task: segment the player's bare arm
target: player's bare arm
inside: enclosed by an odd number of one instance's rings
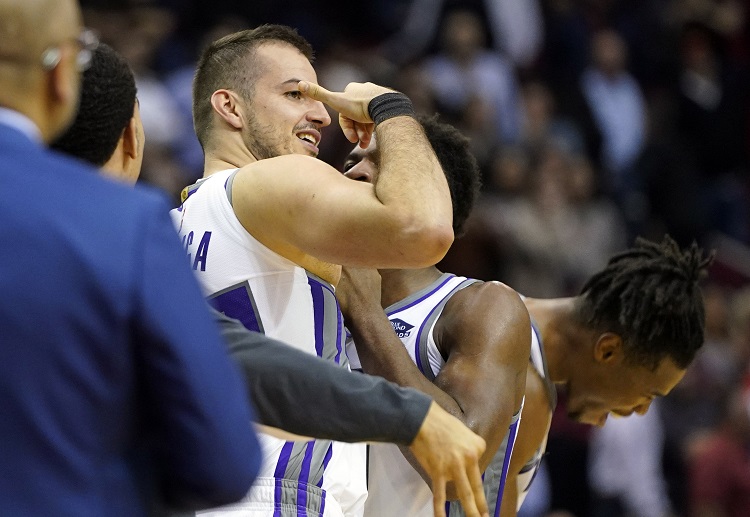
[[[517,513],[518,497],[519,492],[518,477],[521,470],[535,455],[537,451],[543,443],[548,433],[552,414],[547,392],[543,381],[532,364],[528,362],[528,368],[525,392],[525,401],[518,433],[510,463],[502,500],[500,517],[515,517]]]
[[[379,123],[374,131],[381,150],[381,176],[376,186],[352,182],[322,161],[302,155],[288,155],[260,161],[246,166],[236,175],[232,190],[233,205],[240,221],[251,234],[275,251],[295,261],[302,255],[309,255],[328,263],[370,267],[411,268],[434,264],[442,258],[453,240],[451,199],[445,176],[419,123],[410,116],[397,116]],[[391,90],[372,84],[350,84],[344,92],[330,92],[314,84],[305,82],[308,94],[340,111],[342,119],[354,122],[349,132],[368,143],[373,124],[366,107],[372,98]]]
[[[485,469],[502,441],[514,414],[520,407],[524,391],[529,354],[531,328],[528,313],[516,292],[497,282],[476,284],[459,291],[450,299],[436,325],[435,332],[436,341],[447,361],[433,383],[423,376],[411,359],[379,305],[379,277],[376,272],[344,268],[341,283],[337,292],[349,329],[352,333],[364,371],[382,376],[398,384],[422,390],[486,441],[487,449],[480,459],[480,469]]]

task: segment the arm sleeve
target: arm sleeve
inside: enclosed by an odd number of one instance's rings
[[[161,471],[160,482],[164,502],[177,509],[193,510],[234,502],[245,495],[260,468],[261,454],[257,438],[252,428],[253,413],[239,371],[228,355],[170,221],[165,203],[145,204],[150,210],[142,210],[144,218],[140,223],[141,242],[136,242],[136,301],[134,320],[136,339],[136,354],[143,392],[142,401],[156,452],[156,461]]]
[[[232,358],[238,363],[242,371],[261,423],[297,434],[345,442],[392,442],[409,446],[414,439],[425,418],[431,402],[429,397],[415,390],[399,387],[381,378],[351,372],[258,333],[249,331],[239,322],[214,311]]]

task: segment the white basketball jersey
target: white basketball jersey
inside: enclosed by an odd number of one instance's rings
[[[445,363],[438,349],[433,336],[433,329],[445,306],[452,294],[478,281],[445,273],[432,284],[389,307],[385,311],[394,329],[406,348],[411,358],[426,377],[433,381]],[[365,506],[365,517],[395,516],[404,517],[433,517],[432,492],[427,484],[405,459],[397,446],[388,444],[374,444],[369,446],[368,465],[368,496]],[[484,474],[485,491],[491,514],[504,485],[506,474],[520,416],[520,412],[513,417],[506,438]],[[347,342],[347,351],[353,368],[361,368],[353,342],[350,338]],[[462,515],[463,511],[459,503],[446,504],[446,513],[451,517]]]
[[[555,387],[551,380],[548,372],[546,359],[540,333],[536,325],[532,322],[532,334],[531,355],[530,359],[537,372],[544,381],[550,405],[550,412],[554,411],[557,397]],[[546,435],[544,440],[531,460],[526,463],[517,477],[517,493],[518,495],[517,506],[519,510],[528,493],[532,482],[537,472],[546,449],[547,438]]]
[[[171,212],[191,265],[212,305],[229,316],[240,320],[246,327],[287,343],[305,352],[319,356],[348,368],[344,344],[343,320],[331,285],[269,249],[250,235],[237,219],[230,202],[231,185],[236,169],[216,173],[186,189],[187,197],[181,206]],[[247,497],[239,503],[208,512],[209,514],[295,517],[299,514],[330,517],[361,515],[366,494],[364,445],[317,440],[306,442],[287,442],[261,433],[264,461],[257,480]]]

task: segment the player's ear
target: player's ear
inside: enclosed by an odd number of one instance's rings
[[[618,335],[607,331],[599,336],[594,346],[594,359],[597,363],[612,364],[616,364],[622,360],[623,356],[623,345],[622,338]]]
[[[135,114],[129,121],[123,132],[121,139],[122,139],[123,151],[127,156],[134,160],[137,159],[140,151],[138,138],[137,123],[135,116]]]
[[[211,104],[213,109],[219,116],[223,120],[228,124],[235,129],[242,129],[244,122],[244,115],[238,97],[233,93],[225,89],[221,89],[214,92],[211,97]]]

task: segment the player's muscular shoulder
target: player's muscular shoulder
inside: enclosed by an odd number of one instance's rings
[[[455,293],[447,303],[436,325],[436,335],[442,352],[447,355],[453,347],[459,346],[467,353],[469,347],[475,347],[475,352],[486,352],[488,348],[502,346],[504,342],[510,344],[519,341],[530,342],[531,327],[528,312],[516,291],[504,284],[495,281],[475,283]],[[496,336],[504,336],[515,339],[498,340]],[[518,354],[525,355],[522,349]]]

